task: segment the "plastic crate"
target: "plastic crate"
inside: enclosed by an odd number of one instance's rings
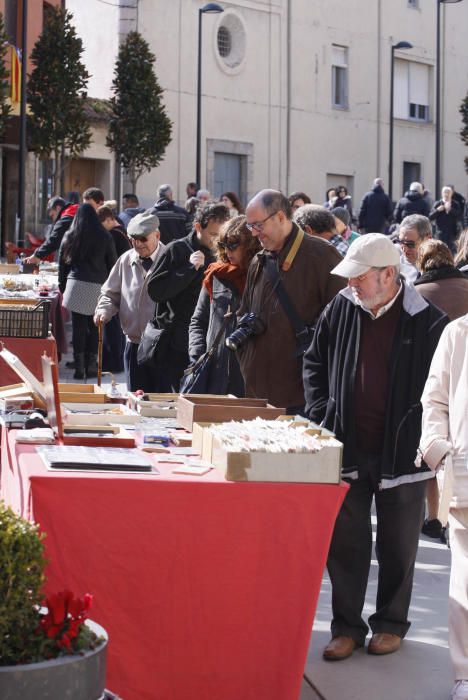
[[[35,306],[26,307],[21,305],[0,305],[0,337],[41,338],[47,338],[49,331],[49,324],[50,300],[42,300]]]

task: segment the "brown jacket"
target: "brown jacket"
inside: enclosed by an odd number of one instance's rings
[[[258,314],[267,326],[265,332],[248,340],[237,353],[246,387],[246,397],[267,398],[274,405],[285,408],[304,406],[304,393],[302,379],[302,358],[297,357],[297,344],[293,328],[278,299],[262,269],[262,258],[270,253],[262,250],[253,260],[249,268],[246,287],[238,316],[251,312]],[[313,325],[326,305],[346,283],[342,278],[329,273],[342,259],[335,247],[320,238],[306,234],[288,272],[279,270],[283,285],[300,318],[308,326]],[[278,257],[279,266],[283,263],[298,232],[297,226],[293,223],[293,229]]]
[[[417,290],[422,296],[445,312],[452,321],[468,313],[468,278],[456,268],[447,266],[447,267],[429,270],[416,280],[414,284]]]

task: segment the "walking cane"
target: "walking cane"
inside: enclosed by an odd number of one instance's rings
[[[98,327],[98,361],[97,380],[97,384],[100,388],[101,385],[102,373],[102,364],[103,342],[103,325],[102,320],[99,320]]]

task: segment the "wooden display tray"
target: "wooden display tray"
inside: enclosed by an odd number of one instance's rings
[[[341,477],[342,444],[324,447],[319,453],[282,453],[248,452],[237,453],[227,451],[218,438],[213,436],[211,447],[211,462],[223,475],[227,481],[278,482],[313,483],[322,483],[339,484]],[[318,439],[329,440],[328,436]]]
[[[97,421],[102,425],[116,424],[129,425],[134,425],[139,421],[140,415],[126,406],[121,404],[109,403],[100,404],[92,403],[65,403],[61,402],[62,413],[67,425],[94,425]]]
[[[125,447],[135,447],[135,440],[133,436],[126,432],[120,427],[110,427],[106,425],[68,425],[63,423],[61,412],[57,364],[45,355],[41,358],[44,381],[44,385],[49,422],[60,443],[67,445]],[[78,433],[82,431],[86,432],[85,436]],[[107,435],[99,434],[105,430]],[[88,435],[93,431],[97,435]]]
[[[219,439],[215,437],[211,428],[220,421],[213,421],[209,423],[195,423],[193,427],[193,446],[205,461],[211,462],[223,475],[226,480],[235,481],[294,482],[305,483],[339,483],[341,476],[342,444],[325,447],[320,453],[289,453],[243,452],[237,453],[227,451]],[[276,420],[286,420],[291,422],[291,427],[301,424],[307,424],[308,432],[316,435],[319,439],[336,438],[332,432],[306,420],[292,421],[291,416],[281,416]]]
[[[194,423],[207,422],[224,422],[232,420],[250,420],[258,417],[268,419],[274,419],[284,414],[286,409],[272,406],[264,399],[240,398],[209,395],[180,395],[177,404],[177,420],[180,426],[192,433]]]
[[[146,417],[176,417],[177,400],[180,394],[172,393],[146,393],[142,396],[138,396],[133,392],[128,392],[128,404],[130,408],[138,412],[139,415]]]
[[[95,384],[91,384],[57,383],[60,400],[63,403],[107,403],[108,399],[106,391],[103,387],[98,386]]]

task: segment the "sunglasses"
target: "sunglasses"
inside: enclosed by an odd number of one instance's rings
[[[399,240],[395,242],[400,245],[410,249],[414,249],[416,246],[416,242],[414,241],[403,239]]]
[[[230,251],[234,251],[240,246],[240,242],[229,242],[219,241],[218,243],[218,247],[223,250],[226,249]]]

